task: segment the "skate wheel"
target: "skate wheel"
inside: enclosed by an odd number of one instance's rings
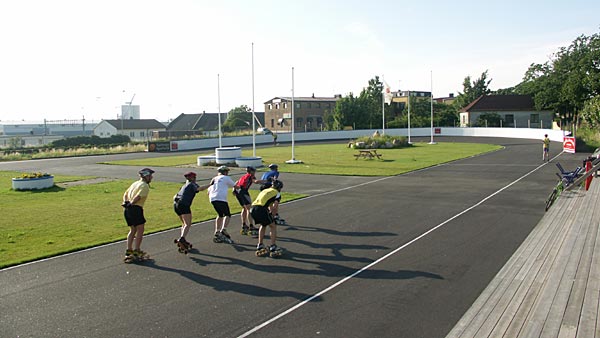
[[[174,239],[174,243],[178,244],[176,243],[178,243],[178,239]]]

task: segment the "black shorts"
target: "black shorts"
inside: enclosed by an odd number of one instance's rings
[[[174,203],[174,210],[177,215],[191,214],[191,207],[190,205],[178,203]]]
[[[128,226],[134,226],[141,225],[146,223],[146,219],[144,217],[143,208],[139,206],[135,205],[131,205],[130,207],[124,209],[124,216]]]
[[[256,224],[260,224],[264,226],[268,226],[274,223],[274,222],[273,218],[267,207],[262,206],[253,206],[250,211],[250,213]]]
[[[228,203],[224,201],[212,201],[211,203],[213,206],[219,217],[229,217],[232,215],[231,214]]]
[[[240,190],[240,192],[235,195],[241,207],[242,206],[249,205],[253,202],[251,202],[251,197],[248,191],[246,190]]]

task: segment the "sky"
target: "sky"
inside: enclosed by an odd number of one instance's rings
[[[530,64],[547,62],[560,47],[567,47],[579,36],[600,33],[600,0],[575,0],[558,5],[547,1],[512,0],[490,3],[478,0],[435,1],[365,0],[230,0],[226,1],[182,0],[20,0],[0,2],[0,122],[86,119],[90,121],[118,118],[123,104],[139,105],[141,118],[167,122],[182,113],[189,114],[226,112],[243,104],[258,112],[264,111],[264,102],[278,96],[317,97],[357,94],[376,76],[384,79],[393,90],[432,91],[435,98],[462,92],[464,78],[478,79],[487,69],[490,90],[518,85]]]

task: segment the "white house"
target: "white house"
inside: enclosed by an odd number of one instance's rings
[[[527,95],[490,95],[486,96],[482,95],[460,111],[460,127],[469,127],[476,126],[485,127],[485,125],[478,125],[478,119],[484,114],[498,114],[501,118],[502,127],[529,128],[552,128],[554,115],[551,111],[543,110],[545,111],[536,110],[534,102],[531,96]]]
[[[155,119],[116,119],[114,120],[103,120],[94,128],[93,133],[94,135],[105,138],[114,135],[128,135],[132,141],[147,141],[152,139],[152,132],[166,131],[166,126]]]

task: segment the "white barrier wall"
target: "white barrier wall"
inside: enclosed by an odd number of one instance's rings
[[[513,128],[471,128],[449,127],[434,127],[434,142],[436,137],[443,136],[499,137],[510,138],[535,139],[542,140],[547,133],[551,141],[563,142],[563,131],[559,130],[543,129]],[[345,140],[350,140],[360,137],[373,135],[374,131],[383,132],[380,130],[373,129],[371,130],[329,131],[321,132],[308,132],[294,133],[294,141]],[[199,149],[212,149],[220,147],[218,138],[210,138],[212,139],[186,140],[171,141],[170,149],[173,151],[183,151]],[[252,136],[243,136],[239,137],[223,137],[221,141],[223,147],[238,146],[247,146],[253,144]],[[410,137],[431,137],[432,132],[431,128],[410,128]],[[266,144],[270,144],[274,141],[272,135],[255,135],[255,142],[257,145]],[[408,137],[409,129],[386,129],[384,134],[395,136],[403,136]],[[292,133],[278,133],[278,142],[288,143],[292,141]]]

